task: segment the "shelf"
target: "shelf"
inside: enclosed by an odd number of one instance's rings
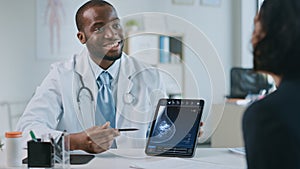
[[[156,67],[161,70],[161,75],[164,82],[167,90],[167,94],[174,96],[182,96],[184,92],[183,87],[184,76],[183,75],[184,71],[184,67],[181,60],[184,60],[183,53],[183,46],[182,42],[183,36],[179,34],[168,33],[164,35],[158,34],[145,33],[139,31],[137,32],[132,32],[126,36],[129,37],[126,39],[124,51],[130,56],[135,58],[140,61],[150,64]]]

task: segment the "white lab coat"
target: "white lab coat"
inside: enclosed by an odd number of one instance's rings
[[[80,113],[77,102],[77,96],[79,88],[82,87],[78,77],[81,75],[85,86],[91,90],[95,99],[93,107],[95,109],[97,101],[96,102],[98,88],[92,71],[89,62],[87,49],[86,48],[78,55],[74,56],[74,58],[66,62],[60,62],[52,65],[49,73],[42,83],[37,89],[33,97],[30,101],[25,110],[17,125],[17,130],[24,131],[25,139],[29,139],[28,136],[29,131],[32,130],[36,133],[37,137],[41,137],[44,134],[51,133],[54,137],[58,137],[61,133],[61,131],[66,130],[70,133],[80,132],[95,125],[94,111]],[[118,83],[116,105],[116,128],[131,127],[135,127],[141,129],[134,132],[123,132],[116,140],[118,148],[130,148],[145,147],[145,138],[149,123],[153,117],[156,105],[159,99],[166,97],[165,88],[157,70],[150,66],[139,62],[133,58],[129,57],[123,53],[121,58],[120,71],[118,77]],[[125,103],[124,100],[128,93],[131,93],[134,98],[131,104]]]

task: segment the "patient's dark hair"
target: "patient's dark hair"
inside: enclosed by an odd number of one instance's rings
[[[265,71],[273,73],[277,75],[281,75],[285,77],[300,77],[300,0],[265,0],[262,5],[260,11],[258,15],[258,19],[261,23],[265,35],[258,43],[254,48],[253,54],[254,56],[254,70],[259,71]]]
[[[101,0],[91,0],[89,1],[84,4],[77,10],[75,18],[77,29],[78,31],[82,31],[83,29],[83,13],[88,9],[92,7],[98,6],[102,7],[100,6],[107,6],[105,5],[111,6],[115,11],[115,9],[112,4],[109,3],[105,1]]]

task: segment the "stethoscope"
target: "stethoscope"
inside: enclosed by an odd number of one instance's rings
[[[136,101],[136,97],[131,93],[133,85],[132,78],[134,76],[134,78],[136,74],[133,74],[133,75],[128,77],[129,81],[128,89],[123,96],[123,100],[125,104],[132,104]]]
[[[73,59],[73,78],[74,84],[79,84],[76,87],[78,90],[77,95],[75,89],[73,95],[77,98],[73,98],[76,103],[77,101],[77,113],[76,113],[79,119],[86,119],[87,115],[90,115],[91,121],[95,122],[95,116],[92,115],[96,112],[95,99],[92,91],[84,82],[82,75],[76,71],[76,56],[74,56]],[[127,77],[129,81],[128,82],[128,87],[124,94],[122,99],[124,104],[124,106],[134,106],[136,102],[137,103],[139,98],[132,93],[136,93],[133,87],[135,83],[139,83],[140,79],[136,79],[140,76],[142,79],[143,77],[141,73],[149,71],[146,69],[152,69],[148,67],[136,71]],[[85,120],[84,122],[83,120],[81,125],[85,127],[91,125],[85,125]],[[84,96],[89,98],[89,99],[81,97],[82,96]],[[88,113],[84,113],[83,111],[89,112]],[[86,107],[86,106],[90,106],[91,107]],[[123,109],[124,107],[123,108],[119,107],[119,108]],[[91,65],[89,65],[90,67],[91,69]],[[91,113],[89,113],[90,109]],[[84,106],[85,108],[81,107]]]
[[[78,108],[81,112],[80,101],[80,97],[81,91],[82,93],[85,89],[89,95],[89,96],[91,99],[91,104],[94,105],[94,98],[91,90],[87,87],[85,85],[83,81],[82,76],[77,73],[76,71],[76,74],[78,74],[80,83],[81,83],[81,87],[80,87],[78,92],[77,94],[77,98],[76,98],[78,106]]]
[[[73,68],[74,72],[78,77],[80,82],[80,86],[81,86],[78,91],[76,98],[77,103],[78,107],[78,108],[81,112],[80,102],[81,104],[80,97],[81,93],[85,92],[86,90],[89,95],[89,96],[91,99],[92,104],[94,104],[95,100],[93,96],[93,94],[91,90],[85,85],[81,75],[75,70],[76,61],[75,57],[77,56],[74,56],[73,61],[74,63]],[[131,104],[135,102],[136,101],[136,97],[133,95],[131,91],[133,86],[132,78],[133,78],[142,71],[138,71],[128,77],[129,81],[129,83],[128,90],[124,93],[123,98],[124,103],[127,104]]]
[[[79,76],[79,79],[81,83],[81,87],[79,89],[77,96],[77,102],[80,103],[80,95],[82,91],[86,90],[89,94],[92,102],[94,102],[94,98],[92,94],[92,92],[89,88],[85,86],[81,75],[80,75],[76,72]]]
[[[128,75],[129,82],[128,89],[123,96],[123,100],[125,104],[132,104],[136,102],[137,100],[136,96],[133,95],[131,91],[132,91],[133,85],[133,79],[135,78],[141,73],[147,69],[147,68],[140,70],[136,72],[129,76]]]
[[[73,60],[73,72],[74,76],[73,77],[73,81],[76,80],[76,76],[75,76],[76,74],[79,80],[80,84],[81,87],[79,87],[78,92],[76,96],[77,107],[79,111],[78,113],[77,111],[77,115],[79,119],[80,119],[87,115],[88,114],[84,114],[83,111],[87,111],[85,107],[85,110],[82,109],[81,104],[82,103],[80,97],[81,99],[81,94],[87,93],[87,96],[89,99],[88,103],[85,105],[89,104],[90,108],[89,110],[93,111],[88,113],[91,114],[93,114],[95,112],[95,108],[94,105],[95,99],[94,99],[92,91],[85,85],[82,76],[76,71],[75,66],[76,68],[76,55],[74,55]],[[93,122],[95,121],[94,117],[92,115],[91,117]],[[80,120],[82,126],[85,126],[84,123],[83,124]],[[82,117],[80,118],[79,118],[79,114]]]
[[[124,103],[129,104],[134,103],[136,99],[134,95],[129,92],[126,92],[123,97],[123,99]]]

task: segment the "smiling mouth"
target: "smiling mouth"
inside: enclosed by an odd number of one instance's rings
[[[118,47],[122,42],[122,40],[118,40],[111,43],[108,43],[103,45],[104,47],[109,49]]]

